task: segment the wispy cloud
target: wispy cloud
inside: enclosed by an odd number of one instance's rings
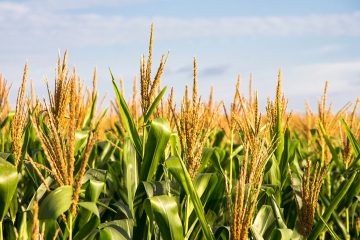
[[[29,8],[24,4],[17,3],[11,2],[0,2],[0,16],[4,14],[16,16],[22,15],[28,12]]]
[[[3,45],[15,45],[25,36],[32,41],[35,48],[37,42],[41,46],[48,44],[56,45],[60,43],[71,47],[101,45],[107,45],[134,41],[139,38],[148,30],[148,26],[151,21],[155,21],[158,30],[157,38],[162,39],[200,38],[205,37],[222,38],[252,36],[288,37],[309,36],[360,36],[360,12],[338,14],[297,16],[238,17],[194,18],[189,19],[173,17],[156,17],[152,19],[143,17],[127,17],[89,13],[74,14],[55,10],[53,1],[46,1],[41,5],[35,1],[19,3],[4,2],[0,3],[0,32],[3,37]],[[75,4],[71,1],[65,1],[65,6],[82,8],[86,6],[85,1],[81,0]],[[106,4],[116,4],[114,0],[107,0]],[[91,4],[95,5],[100,2],[97,0],[91,0]]]
[[[228,69],[228,65],[216,65],[218,66],[214,66],[206,67],[200,71],[200,75],[205,76],[203,77],[211,76],[215,77],[217,76],[221,76],[225,74]]]
[[[294,84],[286,84],[287,88],[286,90],[288,94],[298,95],[315,94],[313,93],[321,94],[325,81],[329,80],[329,93],[344,92],[351,93],[352,97],[357,97],[354,95],[358,94],[360,79],[360,61],[348,61],[346,62],[322,63],[297,66],[287,69],[286,77]]]

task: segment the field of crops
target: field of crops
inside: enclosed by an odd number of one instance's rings
[[[257,91],[240,89],[241,79],[234,83],[233,102],[229,105],[213,101],[213,91],[205,98],[198,95],[196,58],[193,64],[193,85],[185,88],[181,103],[174,102],[174,90],[160,85],[168,56],[164,54],[154,73],[152,54],[152,30],[148,55],[141,58],[139,82],[134,81],[132,97],[126,100],[123,85],[110,71],[109,76],[116,97],[108,107],[102,107],[96,87],[96,69],[92,87],[83,86],[75,70],[67,66],[67,53],[58,59],[54,89],[47,86],[48,98],[40,100],[27,80],[28,68],[26,64],[15,108],[10,108],[8,100],[9,84],[0,76],[0,240],[5,239],[194,239],[358,239],[360,230],[360,122],[357,114],[358,100],[334,113],[326,97],[329,84],[325,84],[323,96],[319,96],[318,109],[314,112],[307,106],[304,114],[290,113],[287,109],[287,100],[283,93],[281,70],[274,82],[274,99],[268,99],[265,112],[259,111]]]

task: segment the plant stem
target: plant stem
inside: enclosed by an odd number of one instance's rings
[[[188,221],[189,215],[188,217],[188,212],[190,201],[189,196],[185,196],[186,199],[185,204],[185,213],[184,224],[184,228],[185,234],[187,233],[188,229]]]
[[[3,233],[2,226],[3,228],[2,224],[2,221],[0,221],[0,240],[3,240]]]
[[[346,227],[347,235],[347,239],[349,239],[349,236],[348,238],[350,230],[349,224],[350,226],[349,221],[349,210],[347,207],[345,212],[346,214]]]
[[[72,217],[73,217],[71,213],[69,215],[69,240],[72,240],[72,227],[73,229],[72,224]]]

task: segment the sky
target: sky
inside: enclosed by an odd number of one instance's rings
[[[323,92],[325,81],[329,81],[329,100],[337,109],[349,102],[354,102],[360,95],[360,1],[317,0],[289,1],[284,0],[222,1],[210,0],[206,1],[134,0],[59,0],[0,1],[0,71],[12,85],[10,102],[15,102],[16,93],[21,81],[24,64],[29,63],[29,78],[33,80],[37,93],[41,97],[46,95],[44,80],[46,75],[50,80],[54,79],[58,51],[69,50],[69,65],[76,68],[77,72],[87,85],[91,85],[92,73],[96,65],[98,73],[98,88],[101,95],[107,94],[110,100],[113,96],[109,71],[109,66],[115,75],[123,79],[126,93],[131,94],[131,88],[134,76],[139,75],[139,62],[141,54],[147,54],[150,26],[153,21],[155,26],[154,41],[154,73],[162,54],[170,52],[161,85],[175,86],[175,97],[179,100],[183,93],[186,85],[192,83],[192,61],[195,56],[198,62],[199,93],[206,99],[211,86],[214,86],[216,99],[230,102],[234,93],[237,75],[241,76],[243,94],[248,94],[248,76],[253,75],[253,88],[258,90],[261,106],[265,105],[267,96],[273,97],[275,92],[278,68],[282,69],[285,96],[289,99],[289,110],[303,112],[305,100],[309,101],[314,111],[318,100]]]

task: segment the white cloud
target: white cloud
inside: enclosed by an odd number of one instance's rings
[[[28,10],[29,10],[27,6],[23,4],[10,2],[0,2],[0,16],[4,14],[6,14],[16,16],[22,15],[28,12]]]
[[[64,4],[54,1],[31,1],[25,4],[6,2],[0,3],[0,32],[3,37],[3,45],[10,45],[15,46],[25,36],[33,42],[35,48],[38,42],[41,47],[45,45],[56,46],[60,43],[69,47],[100,45],[107,45],[117,43],[130,42],[141,38],[148,30],[150,22],[154,20],[156,24],[158,39],[170,39],[215,37],[222,38],[252,36],[291,37],[306,36],[360,36],[360,12],[339,14],[296,16],[245,17],[216,17],[200,18],[156,17],[152,19],[143,17],[127,17],[89,13],[74,14],[64,11],[57,11],[62,8],[79,8],[87,6],[84,0],[74,2],[66,0]],[[91,0],[88,6],[95,6],[99,4],[99,0]],[[112,0],[106,0],[104,4],[119,4]],[[120,3],[129,2],[124,0]]]
[[[286,70],[286,77],[284,80],[287,87],[286,88],[287,93],[291,95],[321,94],[323,88],[326,80],[329,80],[329,93],[348,92],[354,93],[360,91],[360,61],[349,61],[347,62],[322,63],[297,66],[287,69]],[[291,84],[286,84],[286,79],[291,79]]]

